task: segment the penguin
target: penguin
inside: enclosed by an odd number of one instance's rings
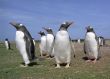
[[[7,37],[5,40],[5,45],[7,50],[10,50],[11,49],[9,40],[8,39]]]
[[[104,37],[100,36],[98,38],[98,42],[100,46],[101,46],[105,45],[105,41]]]
[[[86,31],[87,29],[84,42],[84,51],[87,56],[87,60],[88,58],[87,62],[93,61],[91,62],[95,63],[97,63],[95,62],[99,59],[100,55],[99,50],[99,45],[97,39],[97,37],[93,28],[94,27],[89,26],[87,28],[86,26]]]
[[[47,39],[45,33],[43,31],[39,31],[41,32],[37,33],[41,35],[41,40],[39,45],[41,57],[48,55],[47,54],[47,47],[46,49],[47,43]]]
[[[16,46],[20,53],[24,61],[24,64],[21,65],[21,67],[26,67],[30,66],[32,62],[33,62],[36,57],[35,56],[35,49],[32,37],[31,36],[31,35],[26,28],[25,25],[24,25],[20,23],[14,22],[10,22],[11,25],[15,27],[17,31],[16,32],[16,39],[15,37]]]
[[[54,39],[54,37],[53,30],[51,28],[47,28],[43,27],[43,28],[47,33],[46,37],[47,39],[47,44],[46,48],[47,48],[48,57],[52,58],[53,56],[51,50]]]
[[[61,66],[59,65],[63,64],[66,64],[65,68],[69,68],[70,66],[71,56],[71,52],[74,52],[74,49],[72,45],[72,41],[67,30],[68,28],[73,22],[65,22],[62,24],[61,25],[58,32],[56,34],[53,46],[54,50],[54,56],[56,63],[57,67],[56,65],[56,68],[60,68]]]
[[[76,41],[79,43],[81,43],[81,40],[79,39]]]

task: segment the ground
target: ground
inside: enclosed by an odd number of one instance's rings
[[[54,59],[40,59],[39,54],[38,42],[37,44],[36,42],[36,54],[38,58],[37,61],[36,59],[37,64],[31,67],[23,68],[19,66],[22,62],[22,58],[19,53],[14,43],[11,45],[12,49],[10,50],[6,50],[6,49],[2,43],[0,43],[0,79],[110,79],[110,41],[106,41],[106,45],[102,47],[101,47],[100,51],[102,52],[102,58],[96,63],[95,64],[91,63],[87,63],[81,58],[85,56],[85,55],[83,51],[83,43],[73,43],[75,44],[76,54],[76,58],[73,57],[73,53],[72,56],[71,63],[71,67],[67,69],[62,66],[60,69],[56,69],[55,67],[55,63]]]

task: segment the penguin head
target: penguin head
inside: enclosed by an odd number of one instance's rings
[[[45,33],[42,31],[38,32],[38,34],[42,35],[40,36],[45,36]]]
[[[6,38],[5,41],[8,41],[8,38]]]
[[[86,28],[87,32],[94,32],[94,31],[93,27],[89,26],[87,27]]]
[[[24,28],[24,25],[20,23],[12,22],[9,23],[17,29],[15,30],[18,30],[22,28],[23,26]]]
[[[62,23],[59,30],[67,30],[68,28],[73,22],[66,22]]]
[[[47,28],[43,27],[44,31],[45,29],[48,34],[53,34],[53,30],[51,28]]]

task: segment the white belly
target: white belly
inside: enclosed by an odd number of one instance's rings
[[[54,38],[55,37],[51,34],[47,34],[47,46],[46,46],[48,54],[51,54],[50,50],[51,52],[51,48]]]
[[[70,62],[71,50],[70,42],[68,33],[65,31],[59,31],[56,35],[54,49],[54,53],[56,60],[56,62],[65,63]]]
[[[9,49],[8,41],[5,41],[6,50],[7,49]]]
[[[25,64],[29,64],[30,62],[28,58],[28,57],[25,44],[24,37],[24,33],[21,31],[16,31],[16,37],[15,42],[16,40],[16,46],[22,56],[24,61],[25,61]]]
[[[46,41],[46,36],[42,36],[41,38],[40,49],[40,50],[46,52],[46,45],[47,39]],[[42,52],[42,53],[43,53],[44,52]]]
[[[92,33],[87,33],[85,40],[85,50],[87,53],[89,57],[93,57],[94,59],[94,56],[97,60],[98,54],[98,46],[97,42],[95,38],[95,34],[91,32]]]

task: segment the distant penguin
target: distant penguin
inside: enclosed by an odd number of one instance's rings
[[[104,37],[100,36],[98,38],[98,42],[100,46],[101,46],[105,45],[105,41]]]
[[[5,41],[5,45],[7,50],[10,50],[11,49],[9,40],[6,38]]]
[[[55,38],[53,46],[54,50],[54,54],[55,60],[57,65],[56,68],[60,68],[60,64],[66,63],[64,64],[66,64],[65,68],[68,68],[70,66],[71,56],[71,52],[75,52],[74,51],[72,44],[72,40],[71,40],[69,35],[67,31],[68,27],[73,23],[71,22],[63,22],[65,23],[61,24],[59,31],[57,32]]]
[[[25,67],[30,66],[30,65],[35,58],[35,49],[34,44],[32,38],[30,34],[26,28],[23,24],[14,22],[10,22],[11,25],[15,27],[17,31],[16,32],[16,39],[15,37],[16,46],[20,53],[23,58],[25,64],[20,66]]]
[[[47,34],[46,36],[47,40],[47,47],[46,45],[48,56],[51,57],[52,57],[52,53],[51,50],[54,38],[53,30],[50,28],[45,28],[45,27],[42,29],[46,30]]]
[[[41,36],[40,44],[39,45],[40,49],[41,57],[44,56],[48,55],[47,54],[47,47],[46,49],[47,43],[47,39],[45,33],[42,31],[41,30],[38,34],[42,35]]]
[[[79,43],[82,41],[79,39],[76,41]]]
[[[88,59],[87,62],[92,61],[94,63],[95,63],[97,59],[98,59],[100,55],[99,51],[99,47],[96,34],[95,35],[94,29],[90,26],[89,26],[85,29],[87,30],[84,43],[84,51],[87,56]]]

